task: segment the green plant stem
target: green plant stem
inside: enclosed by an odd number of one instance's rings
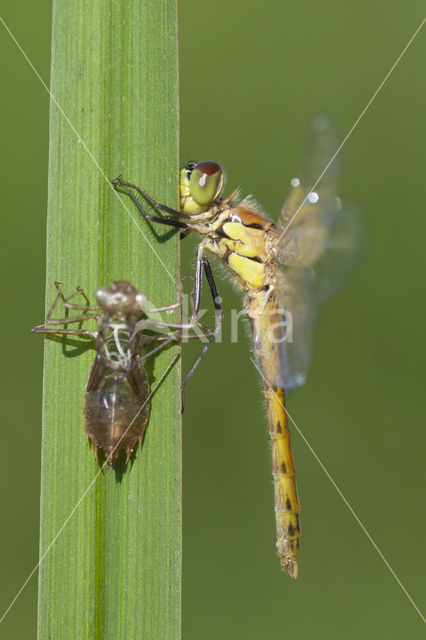
[[[93,303],[92,290],[124,278],[144,292],[154,306],[175,302],[178,267],[177,236],[161,244],[148,226],[132,211],[133,220],[107,181],[122,172],[150,190],[159,200],[177,206],[178,141],[176,7],[172,0],[113,0],[54,0],[51,91],[63,111],[51,102],[46,306],[50,305],[55,294],[53,280],[60,280],[67,294],[81,284]],[[179,365],[174,366],[154,394],[150,419],[143,446],[127,469],[100,470],[85,439],[83,420],[84,387],[94,355],[93,349],[83,349],[78,337],[61,341],[47,339],[45,348],[41,523],[38,639],[179,639],[180,633],[181,534],[181,459]],[[148,365],[153,389],[178,351],[175,347],[161,354]]]

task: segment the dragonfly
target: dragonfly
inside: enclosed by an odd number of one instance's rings
[[[64,296],[60,282],[55,282],[57,295],[47,314],[45,324],[32,328],[33,333],[68,335],[87,337],[95,341],[96,354],[86,385],[84,399],[84,420],[86,436],[92,443],[95,460],[98,460],[98,451],[103,450],[107,464],[113,467],[121,450],[125,451],[127,464],[137,442],[142,443],[150,412],[150,384],[144,361],[172,343],[187,338],[210,337],[212,332],[198,322],[178,323],[166,322],[161,319],[161,313],[176,310],[181,306],[179,301],[167,306],[151,308],[145,295],[126,280],[122,280],[95,291],[96,306],[91,306],[81,286],[68,297]],[[60,301],[66,310],[82,311],[82,314],[58,319],[51,318]],[[95,330],[80,328],[58,328],[59,325],[81,324],[94,319],[99,327]],[[87,304],[75,304],[75,298],[83,296]],[[141,352],[154,343],[158,344],[146,352]]]
[[[213,299],[216,304],[213,276],[207,255],[212,254],[222,261],[244,294],[244,310],[251,328],[255,361],[262,377],[271,439],[277,540],[276,545],[282,569],[294,579],[298,576],[298,557],[301,531],[299,517],[300,507],[295,478],[295,466],[291,448],[289,422],[286,406],[286,392],[305,383],[311,356],[313,332],[319,306],[343,284],[352,270],[361,245],[362,227],[357,209],[343,204],[337,194],[339,168],[336,158],[339,141],[336,125],[329,116],[322,114],[313,119],[299,173],[291,181],[291,187],[282,207],[277,223],[272,222],[251,195],[241,200],[238,189],[224,198],[224,173],[221,165],[214,161],[187,164],[180,172],[180,212],[159,203],[144,189],[119,177],[112,181],[116,188],[128,194],[146,219],[180,229],[182,238],[194,231],[201,236],[197,254],[195,294],[195,312],[199,311],[203,268],[206,273]],[[155,215],[145,210],[144,200],[159,212]],[[216,334],[222,321],[220,311],[216,310]],[[205,354],[207,344],[200,356]]]

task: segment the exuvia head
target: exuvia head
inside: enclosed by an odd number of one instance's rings
[[[194,215],[208,210],[213,203],[220,197],[224,184],[224,173],[221,165],[214,161],[204,161],[199,163],[190,162],[180,171],[180,205],[183,212],[189,215]]]
[[[108,286],[97,290],[94,295],[98,304],[104,312],[112,316],[119,315],[127,316],[128,315],[133,315],[137,317],[143,312],[147,305],[147,301],[146,296],[139,291],[128,281],[124,280],[114,282]]]

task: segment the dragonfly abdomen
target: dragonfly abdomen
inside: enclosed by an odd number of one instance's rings
[[[123,449],[126,453],[126,461],[128,461],[138,440],[142,441],[149,415],[150,406],[149,399],[149,384],[145,369],[141,365],[139,368],[143,382],[140,387],[140,394],[135,393],[122,371],[114,371],[108,374],[99,386],[95,389],[86,391],[84,398],[84,417],[86,436],[92,441],[95,457],[98,449],[103,449],[109,466],[113,466],[118,454]]]
[[[276,546],[281,566],[292,578],[296,579],[298,574],[297,555],[299,551],[299,539],[301,535],[299,520],[300,507],[297,494],[294,463],[292,454],[284,390],[280,384],[282,377],[282,343],[286,338],[282,312],[274,292],[260,292],[247,296],[245,306],[252,330],[254,350],[263,380],[265,397],[267,405],[269,429],[272,446],[272,458],[274,485],[277,540]]]
[[[285,410],[285,397],[283,389],[265,385],[265,395],[268,407],[269,428],[272,445],[272,458],[274,485],[277,540],[276,545],[282,568],[292,577],[296,580],[298,571],[296,557],[299,551],[299,540],[301,533],[299,519],[300,507],[297,494],[294,463],[291,449],[290,434],[287,417]]]

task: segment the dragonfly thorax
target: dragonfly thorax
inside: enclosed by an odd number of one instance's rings
[[[111,323],[108,328],[112,332],[104,341],[102,352],[109,368],[118,371],[125,371],[129,369],[132,361],[132,352],[129,345],[130,340],[126,325],[125,324]]]

